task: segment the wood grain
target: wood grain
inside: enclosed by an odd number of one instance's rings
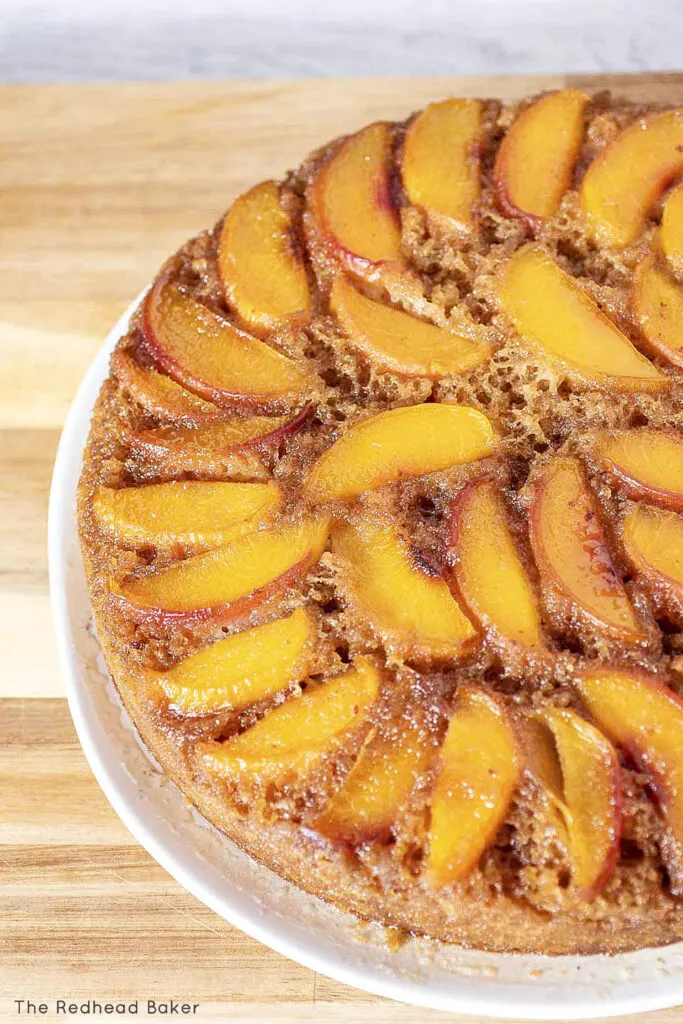
[[[246,938],[188,895],[139,847],[113,813],[89,771],[71,725],[56,664],[49,611],[45,552],[47,493],[58,433],[78,382],[109,328],[169,253],[194,232],[215,220],[238,192],[261,178],[279,175],[322,141],[370,120],[402,116],[432,98],[450,94],[515,96],[565,83],[566,78],[524,78],[320,81],[291,83],[16,87],[0,89],[0,380],[0,646],[3,668],[0,674],[0,1022],[15,1020],[12,998],[67,996],[121,999],[168,996],[202,1004],[196,1019],[260,1024],[376,1022],[448,1022],[454,1017],[405,1007],[360,993],[318,976]],[[570,79],[587,88],[611,88],[636,99],[683,103],[683,75]],[[683,1017],[675,1010],[636,1018],[647,1024],[664,1024]]]

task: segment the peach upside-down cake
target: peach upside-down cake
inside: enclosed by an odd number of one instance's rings
[[[683,939],[683,109],[641,108],[568,88],[514,105],[448,98],[399,123],[378,122],[322,147],[282,181],[263,181],[236,199],[216,226],[189,242],[164,265],[118,344],[95,410],[80,487],[79,520],[96,626],[114,682],[146,745],[192,804],[250,855],[299,887],[354,915],[406,933],[484,949],[557,953],[625,950]]]

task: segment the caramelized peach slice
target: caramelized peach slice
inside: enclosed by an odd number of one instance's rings
[[[623,247],[633,242],[644,228],[647,216],[653,205],[669,183],[683,171],[683,110],[671,110],[666,112],[639,119],[622,131],[613,142],[604,149],[588,168],[581,186],[581,203],[593,236],[602,243],[615,247]]]
[[[314,826],[318,832],[333,840],[341,840],[356,846],[375,839],[385,841],[391,836],[392,829],[435,754],[434,742],[426,730],[401,719],[392,727],[377,731],[362,751],[356,763],[346,778],[341,789],[332,796],[322,816],[316,819]]]
[[[457,657],[475,635],[475,630],[460,608],[443,579],[422,570],[411,557],[410,549],[391,526],[360,520],[352,526],[340,522],[333,532],[332,549],[344,562],[340,584],[350,602],[382,637],[388,649],[405,657]]]
[[[352,425],[342,437],[323,453],[313,468],[305,485],[305,494],[312,503],[351,499],[364,492],[384,486],[403,478],[441,471],[490,456],[495,449],[497,438],[490,421],[480,412],[470,407],[431,403],[389,410]]]
[[[683,850],[683,702],[654,676],[627,670],[604,669],[585,673],[575,683],[591,716],[612,741],[626,749],[641,771],[648,777],[670,831],[674,846],[674,858],[668,858],[670,867],[676,868],[675,891],[681,892],[681,860]]]
[[[300,696],[291,698],[243,733],[224,742],[200,745],[199,749],[209,769],[223,775],[234,776],[245,775],[266,777],[269,781],[285,774],[307,772],[325,755],[333,754],[350,732],[365,724],[368,712],[378,696],[381,680],[379,672],[369,659],[360,657],[348,671],[312,689],[308,689]]]
[[[660,235],[662,248],[671,269],[678,276],[683,275],[683,182],[680,182],[670,193],[664,205],[662,218]]]
[[[515,735],[506,710],[496,698],[470,687],[461,686],[458,691],[456,708],[450,722],[440,755],[440,768],[432,799],[427,876],[434,885],[441,886],[460,879],[475,868],[481,856],[493,840],[504,819],[519,778],[521,768]]]
[[[169,567],[126,580],[117,592],[126,612],[138,618],[155,618],[192,621],[215,618],[225,621],[236,620],[273,598],[284,594],[295,578],[317,561],[324,550],[328,534],[328,520],[322,519],[261,530],[238,539],[227,545],[187,559]]]
[[[678,511],[683,511],[683,435],[674,431],[642,428],[621,431],[601,436],[597,441],[596,452],[604,468],[614,479],[619,490],[634,499],[645,499],[651,503]]]
[[[683,368],[683,289],[656,266],[651,256],[642,262],[635,273],[631,298],[634,312],[646,341],[655,354],[671,365]]]
[[[182,426],[167,425],[145,430],[125,430],[124,435],[133,456],[142,458],[153,465],[154,475],[158,478],[175,478],[182,473],[199,474],[205,479],[229,477],[233,481],[266,481],[269,477],[268,469],[260,458],[257,450],[245,446],[232,448],[222,446],[223,433],[220,422],[195,429]]]
[[[221,545],[272,520],[281,503],[279,488],[275,483],[247,483],[192,481],[173,481],[119,489],[100,487],[94,496],[93,507],[99,526],[126,544],[136,546],[150,544],[161,547],[181,545],[205,549]]]
[[[111,365],[112,370],[119,382],[129,393],[132,398],[151,414],[165,420],[192,425],[207,424],[221,419],[225,414],[214,404],[206,401],[186,390],[170,378],[149,367],[142,366],[125,350],[117,349],[112,356]]]
[[[144,328],[147,345],[156,361],[168,375],[203,398],[219,405],[268,406],[290,405],[299,400],[310,386],[310,379],[296,363],[261,341],[244,333],[161,277],[149,293],[144,306]]]
[[[614,637],[632,643],[642,641],[643,633],[612,560],[599,519],[597,507],[589,490],[580,462],[571,458],[556,458],[546,466],[535,482],[530,517],[530,536],[535,557],[544,586],[575,614],[607,631]]]
[[[541,645],[541,630],[538,603],[509,527],[501,495],[490,480],[482,478],[465,486],[452,507],[450,523],[451,531],[451,555],[457,587],[469,611],[484,629],[523,645],[533,647]]]
[[[468,338],[443,327],[421,320],[403,311],[373,300],[364,295],[342,274],[337,274],[331,296],[331,309],[351,343],[383,368],[403,376],[424,376],[437,379],[447,375],[461,373],[484,361],[490,355],[491,347],[480,339]]]
[[[256,333],[268,333],[290,318],[299,320],[308,319],[310,311],[310,296],[306,272],[301,254],[294,240],[292,221],[281,205],[280,187],[273,181],[265,181],[237,199],[226,215],[221,233],[218,252],[218,267],[227,300],[244,322]]]
[[[305,677],[313,667],[313,649],[315,633],[309,613],[300,608],[287,617],[232,635],[185,659],[167,671],[147,674],[149,682],[160,689],[168,700],[170,709],[183,716],[200,716],[228,710],[238,711],[291,687]]]
[[[668,379],[643,356],[570,275],[564,272],[544,250],[534,244],[527,244],[516,252],[506,265],[499,284],[498,295],[503,310],[509,316],[518,332],[529,345],[565,373],[573,385],[583,388],[604,388],[619,391],[660,390],[668,386]]]
[[[469,99],[449,99],[430,105],[413,119],[407,131],[402,158],[403,184],[410,203],[447,219],[459,228],[467,230],[473,226],[473,206],[479,195],[481,115],[481,102]]]
[[[550,803],[559,813],[558,821],[564,832],[564,821],[566,809],[562,772],[556,744],[551,729],[539,714],[527,713],[518,715],[515,720],[515,726],[520,739],[525,770],[531,775],[540,788],[540,792],[547,797]]]
[[[572,863],[572,879],[583,899],[592,899],[607,882],[613,871],[618,854],[621,829],[621,770],[614,748],[601,732],[570,709],[547,707],[542,716],[552,733],[561,773],[561,798],[557,805],[566,825]]]
[[[306,407],[295,416],[269,417],[252,417],[236,420],[227,420],[193,428],[170,425],[129,433],[131,448],[164,465],[176,466],[177,471],[202,472],[215,465],[223,466],[225,475],[258,478],[267,477],[267,472],[257,453],[277,448],[285,438],[301,430],[309,417],[310,408]]]
[[[386,266],[402,266],[404,262],[401,251],[401,230],[397,212],[392,202],[388,166],[391,143],[389,126],[384,123],[376,123],[345,139],[314,176],[307,193],[307,202],[313,230],[332,258],[340,261],[348,271],[361,277],[376,278]]]
[[[503,140],[497,154],[493,171],[498,205],[505,215],[519,218],[532,233],[538,231],[544,219],[551,217],[556,212],[565,193],[571,186],[573,171],[582,142],[584,126],[584,109],[590,97],[578,90],[569,89],[548,94],[527,107],[517,118]]]
[[[626,553],[636,569],[654,585],[658,586],[683,601],[683,516],[671,512],[640,505],[627,515],[623,525],[623,540]]]

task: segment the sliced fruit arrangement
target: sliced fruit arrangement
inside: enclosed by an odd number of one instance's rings
[[[310,502],[323,502],[352,499],[363,493],[408,477],[441,471],[490,456],[495,450],[497,437],[491,423],[484,414],[470,407],[431,403],[389,410],[352,425],[345,434],[321,455],[306,481],[304,493]]]
[[[179,621],[194,621],[213,618],[226,622],[237,620],[276,597],[284,595],[290,585],[319,559],[326,545],[329,527],[327,519],[316,519],[257,531],[216,549],[187,559],[165,568],[129,578],[113,591],[127,613],[138,619],[151,618]]]
[[[301,696],[294,696],[244,732],[221,743],[200,744],[197,749],[209,770],[223,776],[252,776],[275,780],[285,775],[306,773],[322,758],[333,754],[351,732],[366,724],[368,712],[378,698],[382,676],[370,659],[360,657],[348,671],[304,692]]]
[[[662,430],[651,428],[641,428],[614,432],[600,436],[597,440],[595,449],[602,466],[613,478],[617,487],[621,492],[634,499],[644,499],[659,506],[677,511],[683,511],[683,434],[670,430]]]
[[[480,194],[480,157],[482,106],[479,101],[467,99],[450,99],[430,105],[412,120],[406,133],[402,157],[402,171],[403,183],[409,203],[447,220],[459,229],[470,230],[474,220],[474,205]]]
[[[265,343],[243,332],[201,303],[196,301],[162,276],[148,294],[144,308],[144,327],[146,343],[151,354],[161,368],[172,378],[201,397],[220,406],[272,407],[287,406],[300,402],[311,389],[311,381],[306,372],[293,361]]]
[[[531,233],[537,233],[544,220],[555,214],[565,193],[571,186],[574,167],[582,144],[584,128],[584,111],[590,97],[578,90],[570,89],[546,94],[524,109],[508,131],[497,152],[493,174],[498,204],[503,214],[520,219]]]
[[[415,722],[404,715],[381,723],[362,750],[354,766],[346,777],[342,786],[331,798],[323,814],[313,822],[315,830],[329,838],[357,845],[375,840],[384,841],[389,839],[402,813],[408,805],[411,795],[423,778],[436,754],[435,742],[424,721]],[[425,717],[416,712],[415,717]]]
[[[380,367],[403,376],[424,376],[434,379],[463,372],[483,362],[491,353],[491,346],[479,339],[468,338],[451,330],[417,318],[403,311],[373,300],[365,295],[343,274],[338,274],[335,279],[330,300],[330,308],[352,345],[358,348]]]
[[[339,584],[353,610],[381,636],[387,649],[392,653],[414,658],[456,658],[470,645],[476,631],[464,614],[442,578],[424,571],[411,556],[410,549],[391,524],[367,521],[358,521],[351,525],[339,522],[332,531],[332,550],[343,560]]]
[[[186,390],[169,377],[150,367],[143,366],[135,360],[131,354],[123,349],[116,349],[112,356],[111,367],[114,375],[135,401],[139,403],[145,411],[166,421],[181,423],[197,426],[214,422],[224,417],[225,413],[215,405]]]
[[[221,232],[218,253],[218,267],[228,303],[254,333],[268,333],[289,320],[303,321],[309,318],[311,302],[306,271],[300,249],[296,242],[291,218],[282,206],[280,185],[273,181],[265,181],[237,199],[226,215]]]
[[[668,379],[646,359],[569,274],[564,271],[540,246],[530,243],[518,250],[504,267],[498,286],[498,298],[502,308],[524,340],[544,357],[561,369],[574,386],[584,389],[597,388],[619,391],[657,391],[668,387]]]
[[[514,108],[491,101],[447,98],[401,123],[375,123],[326,146],[283,181],[265,180],[236,199],[219,226],[190,242],[164,266],[111,359],[111,375],[96,406],[79,495],[79,520],[97,622],[126,704],[139,713],[169,776],[187,780],[188,795],[248,851],[313,893],[328,879],[325,896],[408,931],[440,940],[562,952],[564,944],[627,946],[680,938],[683,927],[668,903],[683,890],[683,701],[665,682],[683,675],[683,430],[677,386],[683,372],[683,140],[683,109],[649,114],[626,126],[629,106],[564,88]],[[468,911],[494,915],[505,902],[499,932]],[[612,140],[586,169],[591,153],[609,133]],[[643,820],[653,825],[651,841],[640,842]]]
[[[665,255],[671,270],[680,277],[683,273],[683,180],[669,193],[663,208],[660,237],[662,249]]]
[[[185,659],[167,671],[148,673],[148,683],[163,692],[171,710],[182,716],[203,716],[222,711],[238,711],[283,691],[304,679],[314,666],[316,632],[309,613],[300,607],[287,617],[232,635]]]
[[[626,553],[636,569],[653,587],[671,595],[679,601],[683,601],[683,517],[673,512],[640,505],[626,516],[623,526],[623,542]]]
[[[307,406],[294,416],[268,417],[255,416],[236,420],[225,420],[194,428],[171,425],[131,431],[127,437],[133,449],[153,459],[176,466],[180,471],[201,472],[204,466],[221,462],[229,475],[242,474],[246,476],[262,477],[268,474],[259,459],[261,453],[276,449],[285,439],[301,430],[309,418],[311,408]]]
[[[519,780],[521,764],[515,732],[507,711],[498,698],[469,686],[458,688],[457,701],[440,753],[438,774],[432,797],[426,875],[432,884],[440,886],[462,879],[475,867],[502,823]]]
[[[598,729],[570,709],[549,706],[537,718],[529,767],[560,814],[565,827],[572,866],[572,880],[583,899],[593,899],[611,877],[618,856],[621,827],[621,770],[616,752],[611,744]]]
[[[190,481],[173,481],[119,489],[100,487],[93,498],[93,508],[100,527],[116,536],[120,542],[130,545],[152,545],[165,548],[180,545],[203,549],[219,546],[243,534],[251,532],[272,520],[281,504],[280,490],[275,483],[249,483]]]
[[[495,635],[529,647],[536,647],[542,644],[540,614],[537,599],[507,521],[507,513],[499,490],[489,478],[483,477],[473,481],[465,486],[452,506],[450,514],[450,554],[456,586],[468,610],[484,630],[489,630]]]
[[[534,482],[530,514],[530,539],[543,586],[550,598],[558,599],[571,616],[576,616],[597,626],[613,636],[629,643],[643,642],[644,635],[612,559],[600,521],[597,507],[590,491],[580,462],[572,458],[556,458],[544,467]]]
[[[307,193],[309,232],[331,257],[340,263],[350,272],[366,279],[377,279],[388,268],[394,269],[404,265],[401,249],[401,230],[397,211],[392,201],[388,166],[391,144],[390,126],[385,123],[376,123],[345,139],[314,175]]]
[[[654,354],[666,362],[677,367],[683,367],[683,288],[657,265],[654,257],[650,256],[641,262],[634,276],[632,295],[632,303],[634,314],[640,326],[644,338]]]
[[[683,702],[654,676],[632,671],[612,669],[602,669],[583,674],[575,684],[591,716],[612,741],[625,749],[648,778],[675,845],[679,878],[683,843],[683,763],[681,756],[683,737]]]
[[[644,229],[647,217],[657,199],[671,181],[683,172],[683,110],[671,110],[644,118],[639,118],[621,132],[590,165],[584,177],[580,191],[582,207],[589,227],[597,241],[613,247],[623,247],[633,242]]]

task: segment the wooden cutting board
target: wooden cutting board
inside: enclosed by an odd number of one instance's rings
[[[289,961],[239,933],[183,891],[130,836],[99,791],[75,739],[56,662],[48,603],[45,540],[47,494],[59,431],[80,379],[112,324],[162,263],[187,237],[215,221],[236,194],[261,179],[280,175],[323,141],[377,118],[399,118],[430,100],[448,95],[494,95],[509,98],[570,84],[591,89],[609,88],[637,100],[683,103],[683,75],[378,80],[17,87],[0,88],[0,734],[0,1021],[17,1021],[13,999],[139,1000],[164,998],[201,1004],[195,1019],[266,1024],[356,1022],[449,1022],[453,1017],[401,1006],[346,988]],[[646,1024],[683,1020],[682,1009],[637,1018]],[[50,1013],[38,1019],[65,1020]]]

